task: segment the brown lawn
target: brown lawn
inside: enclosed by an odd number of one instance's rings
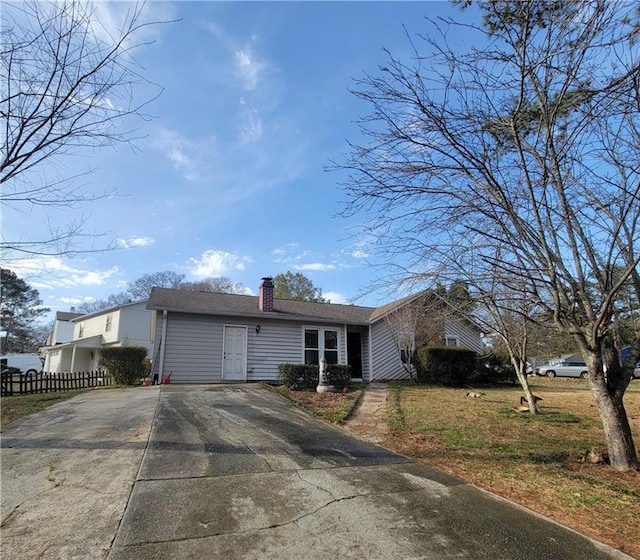
[[[603,464],[592,464],[584,459],[591,448],[605,452],[602,427],[585,381],[536,378],[532,382],[535,394],[542,397],[539,416],[515,412],[522,391],[515,387],[482,389],[486,396],[477,401],[465,397],[467,390],[390,383],[388,414],[390,432],[384,438],[383,445],[527,507],[640,559],[640,472],[618,472]],[[308,410],[320,411],[325,418],[344,418],[346,410],[355,403],[354,394],[319,397],[315,393],[290,392],[295,400]],[[625,397],[625,403],[636,442],[640,446],[640,381],[634,381]]]

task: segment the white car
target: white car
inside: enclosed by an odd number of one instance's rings
[[[555,362],[540,367],[538,371],[540,375],[551,377],[563,377],[586,378],[588,374],[586,363],[579,361],[570,361],[563,360]]]

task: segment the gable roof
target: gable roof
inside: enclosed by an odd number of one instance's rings
[[[71,312],[57,311],[55,316],[55,320],[62,321],[69,321],[75,318],[79,317],[83,315],[82,313]]]
[[[72,319],[71,318],[72,322],[76,322],[81,321],[105,314],[111,313],[122,309],[137,305],[144,304],[145,302],[144,300],[142,301],[131,302],[124,304],[118,305],[111,307],[80,315]]]
[[[371,315],[375,308],[351,305],[309,302],[305,301],[274,298],[274,304],[273,311],[269,312],[259,311],[257,296],[160,288],[153,288],[147,305],[147,309],[200,314],[270,318],[289,320],[309,320],[343,324],[368,325]]]

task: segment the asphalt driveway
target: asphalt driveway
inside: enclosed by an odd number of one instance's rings
[[[501,499],[311,418],[278,395],[256,385],[214,386],[170,386],[88,393],[15,424],[2,433],[2,558],[103,558],[108,553],[109,560],[210,559],[435,559],[464,558],[474,559],[591,560],[629,557]],[[112,402],[100,404],[94,395],[102,393]]]

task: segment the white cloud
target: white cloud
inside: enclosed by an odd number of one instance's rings
[[[247,257],[241,257],[234,253],[218,250],[207,250],[198,258],[190,258],[188,268],[190,274],[197,278],[218,277],[227,275],[233,271],[241,271],[245,269],[247,263],[252,261]]]
[[[90,296],[88,297],[62,297],[58,298],[58,301],[64,304],[69,305],[79,305],[83,303],[92,303],[96,301],[96,298]]]
[[[150,245],[154,243],[155,239],[148,237],[134,237],[127,239],[118,238],[117,243],[120,248],[129,249],[127,248],[145,247]]]
[[[324,263],[308,263],[304,264],[299,265],[295,264],[293,266],[294,269],[302,271],[327,271],[334,270],[338,267],[334,264]]]
[[[12,261],[7,267],[23,278],[33,287],[39,290],[48,290],[56,288],[65,288],[83,286],[99,286],[106,285],[110,279],[121,272],[119,267],[115,266],[105,270],[88,270],[72,266],[59,257],[47,256],[39,256],[34,258]]]
[[[240,138],[243,143],[250,143],[259,141],[262,137],[263,133],[263,124],[261,119],[257,110],[254,109],[250,110],[246,110],[241,116]]]
[[[295,258],[290,256],[291,253],[295,251],[299,248],[299,244],[294,242],[290,242],[283,246],[272,249],[271,253],[275,262],[281,262]]]
[[[160,129],[156,134],[153,141],[153,146],[164,154],[173,165],[175,169],[179,172],[188,180],[194,182],[201,180],[205,177],[210,170],[210,165],[211,155],[214,150],[214,140],[193,141],[184,137],[177,132],[166,129]]]
[[[93,10],[91,31],[98,39],[112,45],[115,39],[121,36],[121,30],[126,22],[130,21],[135,14],[135,10],[141,7],[141,11],[138,21],[139,28],[125,43],[125,47],[149,44],[159,39],[162,32],[170,27],[162,24],[152,25],[139,25],[148,22],[168,22],[175,19],[175,7],[168,2],[148,2],[134,6],[133,4],[126,2],[96,2],[89,7]]]
[[[350,303],[346,296],[340,293],[336,292],[330,292],[322,293],[323,298],[333,303],[338,304],[346,304]]]
[[[359,259],[363,259],[368,257],[370,255],[366,252],[361,250],[354,250],[351,254],[354,258]]]
[[[263,75],[268,68],[268,64],[264,61],[259,60],[249,45],[243,48],[235,50],[233,54],[235,70],[241,81],[245,90],[252,91],[258,87]]]

